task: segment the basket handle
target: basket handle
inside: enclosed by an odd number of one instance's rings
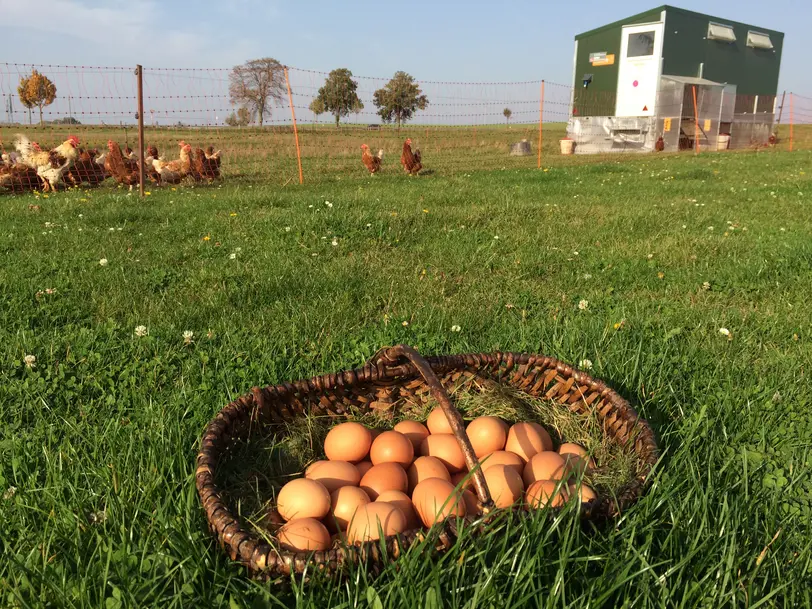
[[[372,359],[373,362],[388,366],[394,365],[401,358],[405,358],[413,365],[429,387],[432,395],[439,403],[445,415],[458,442],[466,463],[472,475],[474,485],[482,511],[486,514],[493,510],[494,506],[484,475],[471,443],[465,431],[465,425],[460,413],[453,405],[447,393],[429,364],[414,348],[401,344],[380,350]]]

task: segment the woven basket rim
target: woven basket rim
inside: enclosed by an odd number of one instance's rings
[[[416,529],[378,541],[371,541],[352,546],[342,545],[323,552],[297,552],[274,547],[252,530],[244,526],[224,500],[221,489],[214,482],[221,455],[229,448],[234,437],[245,435],[258,427],[281,422],[297,416],[289,402],[295,400],[301,404],[333,390],[347,390],[379,382],[401,385],[420,377],[412,363],[385,365],[379,360],[357,368],[318,375],[307,379],[254,388],[225,407],[208,423],[202,437],[195,475],[196,485],[209,527],[231,559],[241,563],[254,575],[262,577],[300,573],[315,566],[333,572],[347,562],[370,561],[381,563],[395,557],[427,534],[424,529]],[[502,383],[511,374],[521,376],[536,371],[529,379],[538,379],[541,371],[547,376],[554,369],[553,381],[561,376],[569,379],[563,399],[553,398],[556,402],[578,405],[582,400],[588,408],[599,404],[605,434],[611,432],[621,443],[633,439],[632,449],[637,454],[640,476],[631,481],[623,495],[582,505],[582,516],[587,519],[601,520],[617,516],[642,495],[650,473],[660,456],[652,428],[618,393],[604,382],[555,358],[537,354],[495,351],[489,352],[429,356],[425,358],[435,373],[443,374],[456,369],[466,369],[480,375],[488,369],[498,373],[492,380]],[[450,520],[444,522],[439,534],[439,550],[448,549],[456,537],[456,522]],[[335,417],[346,417],[348,412],[339,406],[329,411]],[[552,387],[562,388],[560,381]]]

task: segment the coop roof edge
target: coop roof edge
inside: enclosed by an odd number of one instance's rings
[[[784,37],[784,33],[779,31],[764,27],[714,16],[669,5],[662,5],[610,23],[575,35],[574,39],[577,41],[598,33],[628,25],[633,21],[638,20],[648,15],[653,15],[665,11],[666,15],[670,12],[674,12],[706,18],[710,21],[747,28],[754,29],[762,33]],[[658,22],[659,18],[653,20]]]

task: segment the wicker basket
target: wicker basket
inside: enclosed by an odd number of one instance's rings
[[[426,535],[424,530],[416,529],[378,541],[372,541],[354,546],[338,545],[327,551],[310,553],[289,551],[267,542],[247,527],[232,513],[215,481],[220,460],[236,440],[247,439],[252,433],[274,431],[284,433],[285,425],[306,413],[334,418],[336,422],[391,404],[401,397],[429,391],[442,407],[461,446],[483,514],[488,515],[493,505],[484,477],[466,434],[461,415],[452,405],[445,390],[460,373],[510,386],[529,395],[548,398],[576,413],[592,413],[598,418],[605,434],[613,441],[628,447],[635,455],[638,475],[613,497],[601,496],[589,504],[582,504],[582,516],[596,521],[616,516],[641,496],[647,477],[659,456],[652,429],[617,393],[602,382],[555,359],[539,355],[500,352],[431,357],[425,360],[412,348],[401,345],[380,351],[365,367],[254,390],[225,407],[207,426],[197,459],[196,486],[210,527],[229,556],[259,577],[273,577],[318,568],[335,571],[348,562],[365,561],[373,566],[394,558]],[[456,538],[456,522],[451,518],[442,523],[438,538],[438,550],[448,549]]]

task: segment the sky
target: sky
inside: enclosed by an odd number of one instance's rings
[[[572,77],[573,35],[657,6],[654,1],[635,0],[611,3],[601,0],[570,2],[485,2],[480,0],[433,2],[405,0],[399,2],[351,3],[331,1],[231,0],[184,2],[141,0],[38,0],[34,4],[18,0],[0,0],[0,62],[109,66],[132,66],[138,63],[155,68],[227,68],[253,57],[272,56],[286,65],[322,71],[346,66],[356,75],[388,78],[397,70],[405,70],[421,81],[541,81],[570,84]],[[785,32],[780,88],[812,96],[812,74],[807,59],[812,53],[812,3],[799,0],[736,0],[683,0],[675,3],[680,7]],[[320,84],[321,77],[302,80],[302,86]]]

